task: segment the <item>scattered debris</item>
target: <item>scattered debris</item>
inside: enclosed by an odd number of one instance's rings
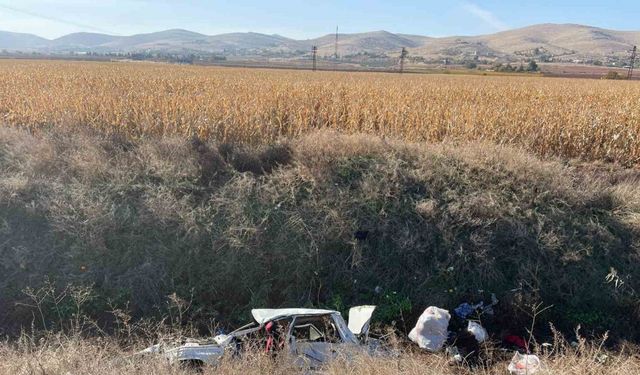
[[[475,362],[478,358],[481,352],[480,346],[478,342],[474,336],[470,333],[465,330],[452,335],[447,343],[449,345],[448,348],[455,348],[455,352],[457,352],[463,359],[464,357],[464,362],[470,363]]]
[[[472,315],[475,311],[477,307],[477,305],[472,305],[468,303],[463,303],[456,308],[455,307],[454,312],[460,319],[465,319]]]
[[[503,342],[504,346],[515,349],[523,353],[528,353],[528,346],[527,341],[523,338],[519,336],[513,335],[507,335],[506,337],[505,335]]]
[[[463,362],[464,360],[463,356],[460,354],[459,349],[455,346],[451,346],[446,348],[446,352],[451,358],[451,362],[457,363],[459,364]]]
[[[489,337],[488,333],[484,327],[480,324],[476,322],[471,321],[470,320],[468,324],[467,331],[470,333],[474,336],[478,343],[481,343],[487,340]]]
[[[467,319],[473,315],[473,314],[482,315],[482,314],[493,315],[494,313],[493,307],[498,304],[499,300],[497,299],[496,295],[492,293],[491,296],[491,304],[485,305],[484,300],[476,304],[471,304],[466,302],[461,304],[453,310],[456,316],[462,319]]]
[[[369,231],[365,230],[359,230],[354,233],[354,238],[359,241],[363,241],[366,240],[369,234]]]
[[[274,356],[280,353],[291,355],[300,367],[315,369],[341,354],[353,353],[353,349],[379,355],[383,352],[379,341],[368,337],[370,321],[377,306],[358,306],[350,309],[348,325],[338,311],[313,309],[252,309],[254,321],[228,334],[221,334],[209,340],[192,340],[169,346],[157,344],[140,351],[139,355],[160,355],[172,363],[206,364],[215,365],[226,353],[235,356],[249,349],[260,349]],[[489,334],[479,321],[469,320],[474,315],[493,314],[493,307],[499,302],[493,293],[491,305],[486,305],[482,302],[476,304],[462,303],[454,311],[456,318],[452,321],[450,311],[433,306],[427,308],[419,318],[415,326],[409,334],[409,339],[423,349],[433,352],[440,351],[447,344],[446,353],[453,363],[461,364],[478,357],[480,350],[479,344],[489,340]],[[528,354],[528,345],[524,338],[514,335],[506,335],[503,340],[504,345],[518,350],[507,368],[512,375],[533,375],[541,369],[541,362],[537,356]],[[596,360],[603,364],[608,358],[603,356]],[[450,321],[453,327],[449,333]]]
[[[609,360],[609,356],[605,354],[601,354],[597,356],[595,360],[596,360],[596,362],[600,364],[604,364]]]
[[[537,356],[533,355],[521,354],[516,352],[511,362],[508,367],[508,371],[513,375],[533,375],[539,371],[541,367],[541,361]]]
[[[570,344],[571,347],[573,348],[577,348],[581,345],[579,343],[575,341],[571,341]]]
[[[419,318],[417,323],[409,335],[410,340],[418,344],[420,348],[435,352],[441,350],[448,337],[448,327],[451,316],[449,311],[432,306],[427,308]]]

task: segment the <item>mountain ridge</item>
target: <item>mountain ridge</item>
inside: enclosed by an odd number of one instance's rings
[[[499,58],[530,57],[542,56],[548,58],[582,59],[625,56],[633,45],[640,45],[640,31],[613,30],[578,24],[560,24],[544,23],[485,35],[437,37],[396,33],[383,30],[359,33],[339,34],[339,54],[343,56],[361,53],[385,54],[396,57],[403,47],[409,49],[410,55],[436,59],[452,57]],[[74,33],[50,40],[35,35],[0,31],[0,50],[48,53],[71,52],[137,52],[146,51],[180,53],[220,53],[227,54],[257,52],[275,54],[307,54],[313,45],[317,46],[321,56],[332,56],[335,52],[335,33],[316,38],[299,40],[275,34],[271,35],[253,32],[240,32],[212,35],[207,35],[183,29],[172,29],[163,31],[125,36],[118,36],[95,33]]]

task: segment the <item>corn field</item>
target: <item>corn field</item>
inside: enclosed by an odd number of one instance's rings
[[[45,128],[88,128],[135,137],[150,135],[198,136],[222,141],[264,143],[287,137],[294,137],[321,129],[332,129],[347,133],[366,133],[417,142],[445,142],[486,141],[520,146],[539,155],[613,161],[636,166],[640,161],[640,84],[636,82],[526,77],[455,75],[394,75],[390,74],[261,70],[167,65],[147,63],[106,63],[26,61],[0,60],[0,121],[6,125],[27,127],[35,131]]]

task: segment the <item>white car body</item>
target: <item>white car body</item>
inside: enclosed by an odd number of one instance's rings
[[[172,363],[182,363],[216,365],[225,353],[230,352],[236,354],[246,337],[265,335],[268,326],[281,328],[277,339],[274,333],[268,333],[272,338],[271,350],[286,353],[294,357],[296,362],[302,367],[314,368],[341,354],[347,355],[354,350],[363,350],[358,336],[366,337],[371,317],[376,306],[363,306],[350,309],[349,324],[346,323],[338,311],[330,310],[295,308],[291,309],[255,309],[251,311],[255,322],[240,328],[227,335],[219,335],[210,340],[190,342],[167,348],[161,345],[154,345],[138,353],[161,355]]]

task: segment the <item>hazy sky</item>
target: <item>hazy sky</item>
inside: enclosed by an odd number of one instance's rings
[[[522,1],[489,1],[375,0],[309,0],[303,1],[285,0],[275,1],[251,0],[0,0],[0,30],[31,33],[50,38],[78,31],[103,32],[120,35],[127,35],[176,28],[186,29],[211,35],[221,33],[239,31],[251,31],[271,34],[275,33],[294,38],[311,38],[334,32],[337,24],[342,32],[355,32],[379,30],[437,36],[482,34],[544,22],[587,24],[607,28],[630,30],[640,30],[640,0],[621,0],[614,2],[600,0],[560,1],[546,0]]]

